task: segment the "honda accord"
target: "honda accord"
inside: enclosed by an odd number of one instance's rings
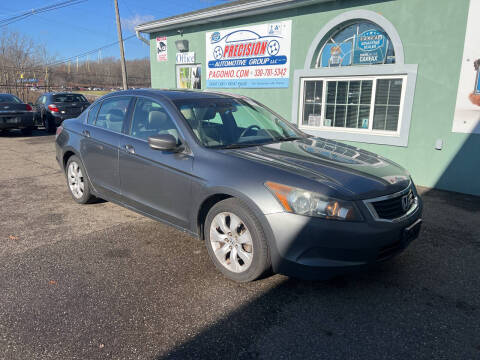
[[[241,282],[251,281],[271,272],[312,279],[323,279],[384,261],[400,253],[418,236],[421,224],[422,202],[408,172],[390,160],[346,144],[307,135],[267,107],[248,97],[207,92],[144,89],[115,92],[102,97],[76,118],[64,121],[56,132],[56,157],[65,175],[69,191],[76,202],[83,204],[102,198],[186,231],[205,242],[211,260],[226,277]]]

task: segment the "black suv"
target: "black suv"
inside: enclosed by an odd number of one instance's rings
[[[69,93],[44,93],[36,100],[35,107],[35,119],[37,124],[42,124],[48,132],[54,132],[57,126],[59,126],[65,119],[74,118],[81,114],[83,110],[89,106],[89,103],[83,94]]]

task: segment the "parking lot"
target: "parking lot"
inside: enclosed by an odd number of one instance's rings
[[[11,359],[251,359],[332,359],[344,358],[367,359],[480,359],[480,199],[464,195],[421,189],[425,203],[424,224],[420,237],[400,256],[368,271],[324,282],[308,282],[277,275],[253,283],[237,284],[227,280],[218,273],[210,261],[203,243],[184,233],[107,202],[79,206],[70,197],[62,174],[55,160],[54,137],[37,130],[30,138],[13,132],[0,136],[0,358]]]

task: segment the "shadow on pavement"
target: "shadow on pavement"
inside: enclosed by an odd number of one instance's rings
[[[15,129],[9,130],[4,130],[0,131],[0,137],[9,138],[17,138],[22,137],[28,139],[28,138],[37,137],[53,136],[55,134],[49,133],[43,128],[39,128],[41,129],[34,129],[31,135],[26,135],[22,134],[20,130]]]
[[[389,263],[381,264],[365,272],[321,282],[309,282],[289,278],[274,288],[182,343],[166,354],[159,354],[155,360],[173,359],[366,359],[444,358],[456,355],[460,358],[472,358],[480,355],[480,340],[475,336],[480,326],[468,322],[467,318],[478,318],[478,308],[467,301],[456,299],[454,294],[446,295],[427,282],[422,282],[417,274],[407,274],[408,269],[399,261],[395,260]]]

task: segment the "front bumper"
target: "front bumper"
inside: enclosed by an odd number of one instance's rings
[[[34,126],[33,114],[29,114],[19,115],[5,116],[0,116],[0,130],[15,129],[29,128]]]
[[[286,275],[308,279],[326,279],[387,260],[403,251],[418,235],[421,223],[422,203],[418,197],[418,207],[408,218],[398,222],[382,222],[369,218],[364,222],[346,222],[303,216],[285,212],[265,215],[268,223],[271,237],[270,245],[273,270]]]

